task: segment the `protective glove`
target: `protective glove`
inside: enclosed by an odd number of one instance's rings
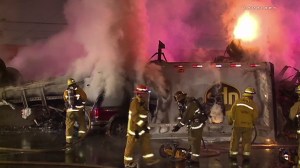
[[[233,125],[233,120],[231,119],[229,119],[228,122],[229,125]]]
[[[145,133],[149,133],[149,130],[147,126],[145,126],[147,125],[143,126],[143,131],[144,129]]]
[[[66,103],[64,103],[66,110],[69,106],[68,102],[65,102]]]
[[[176,132],[181,128],[177,125],[173,127],[172,132]]]
[[[135,134],[135,138],[138,139],[139,139],[139,133],[136,129]]]

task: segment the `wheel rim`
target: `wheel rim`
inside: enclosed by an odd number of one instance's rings
[[[118,122],[114,123],[114,124],[112,128],[112,134],[114,135],[118,135],[116,136],[120,135],[121,136],[126,134],[126,126],[125,122]]]

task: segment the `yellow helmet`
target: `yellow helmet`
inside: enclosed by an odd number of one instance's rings
[[[295,90],[296,93],[299,94],[300,94],[300,85],[298,85]]]
[[[67,85],[69,86],[75,84],[76,83],[74,79],[73,78],[69,78],[67,81]]]
[[[187,94],[182,92],[183,91],[177,91],[174,96],[175,101],[179,102],[186,98]]]
[[[255,93],[256,95],[255,89],[251,87],[247,87],[249,88],[246,88],[243,94],[243,96],[250,97],[254,95]]]

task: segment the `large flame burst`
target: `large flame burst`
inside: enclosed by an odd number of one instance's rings
[[[258,36],[258,30],[259,28],[257,19],[247,11],[245,11],[238,19],[236,26],[235,26],[233,34],[235,39],[240,39],[244,41],[251,41],[255,40]]]

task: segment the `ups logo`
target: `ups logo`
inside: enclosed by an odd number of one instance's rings
[[[205,99],[207,103],[215,103],[224,105],[223,110],[225,111],[230,110],[231,106],[234,104],[235,100],[239,99],[240,98],[240,94],[239,90],[232,86],[223,83],[219,83],[214,85],[206,92]]]

